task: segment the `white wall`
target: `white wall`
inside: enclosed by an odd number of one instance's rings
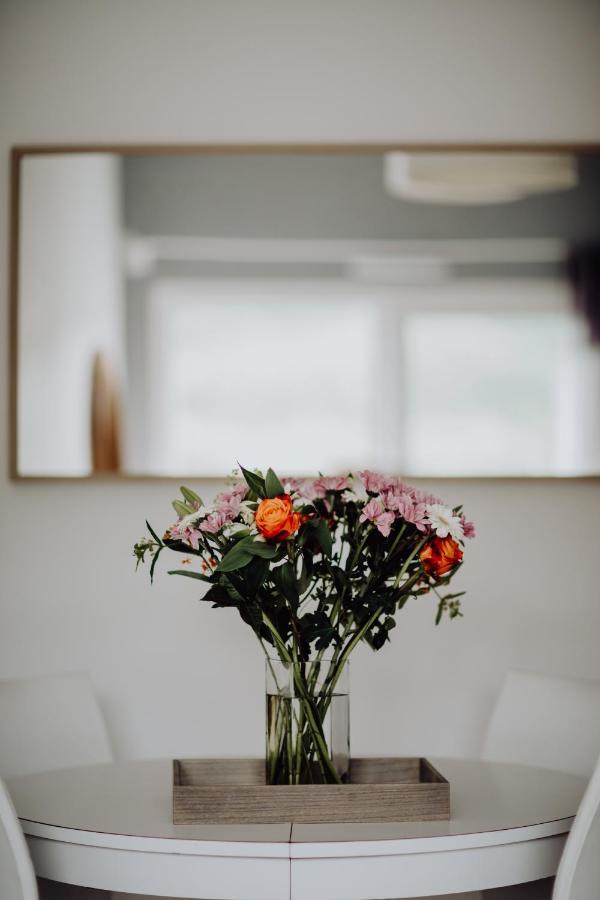
[[[410,0],[395,2],[202,2],[198,0],[50,0],[5,0],[0,7],[0,212],[8,203],[8,148],[23,142],[348,141],[505,141],[600,140],[599,4],[569,0]],[[195,602],[193,585],[160,576],[152,590],[143,575],[134,576],[130,548],[146,515],[158,525],[168,521],[172,486],[159,483],[11,483],[6,479],[6,395],[0,393],[0,580],[0,675],[9,676],[72,668],[89,668],[100,692],[119,754],[130,756],[179,753],[260,752],[262,745],[262,661],[244,626],[225,613]],[[354,752],[476,752],[491,703],[505,669],[512,665],[600,678],[598,576],[596,571],[599,482],[466,482],[435,485],[451,501],[463,500],[481,533],[470,549],[461,582],[469,591],[464,620],[435,629],[427,599],[405,611],[392,644],[377,656],[361,650],[354,659],[352,720]],[[7,259],[7,216],[0,213],[0,258]],[[3,326],[0,348],[2,370],[7,372],[7,336]],[[0,284],[3,320],[7,304],[5,278]]]

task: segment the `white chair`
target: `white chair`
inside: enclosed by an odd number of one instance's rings
[[[110,762],[113,758],[106,727],[89,678],[85,673],[62,674],[0,681],[0,776],[7,778],[43,771],[81,765]]]
[[[581,803],[569,835],[566,842],[556,877],[552,900],[596,900],[600,895],[600,757]]]
[[[544,675],[512,670],[507,675],[487,729],[481,757],[491,761],[508,762],[539,766],[586,776],[591,774],[600,750],[600,682]]]
[[[85,673],[75,672],[18,679],[0,680],[0,774],[7,778],[43,771],[81,765],[110,762],[113,756],[105,724],[89,676]],[[92,900],[97,897],[108,898],[110,894],[42,880],[39,884],[43,900]],[[23,900],[39,896],[35,894],[23,894]],[[5,892],[0,891],[0,900],[5,900]],[[13,897],[7,890],[6,900]],[[0,873],[0,885],[4,885]]]
[[[600,751],[600,682],[546,675],[511,669],[507,674],[490,720],[483,744],[482,758],[492,761],[539,766],[589,776]],[[498,900],[534,900],[550,897],[552,881],[546,880],[532,884],[494,890],[478,896]],[[596,893],[588,896],[584,900],[600,900],[600,884]]]
[[[0,897],[4,900],[38,900],[38,893],[36,879],[25,838],[11,800],[4,784],[0,779]]]

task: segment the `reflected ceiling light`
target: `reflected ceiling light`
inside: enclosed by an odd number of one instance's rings
[[[507,202],[517,200],[532,194],[560,191],[575,187],[578,183],[577,162],[574,156],[565,154],[501,153],[412,153],[392,152],[384,155],[384,182],[386,189],[391,195],[415,201],[444,204],[471,205]]]

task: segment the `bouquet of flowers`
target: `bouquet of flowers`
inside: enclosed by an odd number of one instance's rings
[[[268,700],[267,745],[267,779],[277,783],[298,783],[306,781],[342,782],[348,778],[347,760],[337,761],[327,734],[335,732],[334,714],[339,684],[350,654],[362,640],[378,651],[390,638],[398,613],[409,600],[433,592],[437,598],[436,625],[446,613],[452,619],[461,615],[460,598],[464,592],[448,593],[442,590],[461,566],[465,539],[474,537],[474,525],[466,520],[460,506],[453,508],[397,479],[366,470],[355,475],[281,480],[271,468],[264,474],[242,468],[242,476],[208,508],[196,493],[185,486],[173,504],[178,519],[160,538],[148,523],[149,535],[133,547],[138,564],[150,557],[150,579],[164,550],[184,554],[184,567],[168,572],[204,582],[208,587],[201,599],[217,607],[235,608],[263,645],[274,687]]]

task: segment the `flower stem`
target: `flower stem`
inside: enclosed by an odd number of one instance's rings
[[[299,694],[298,698],[318,753],[318,762],[324,768],[328,782],[341,784],[342,780],[333,763],[327,747],[322,728],[322,719],[319,713],[318,705],[311,696],[303,679],[295,645],[296,660],[293,658],[270,618],[263,611],[263,621],[273,636],[281,659],[291,667],[295,687]]]

